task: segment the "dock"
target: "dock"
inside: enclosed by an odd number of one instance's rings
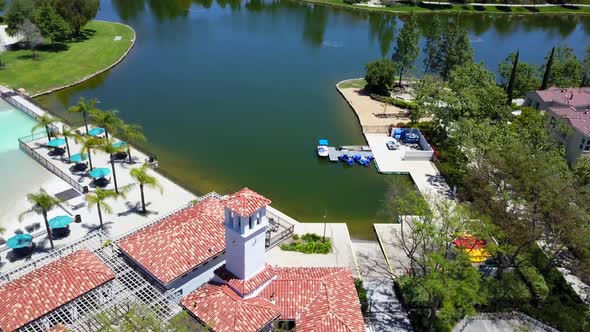
[[[350,155],[348,156],[359,155],[364,158],[369,157],[373,157],[373,154],[369,147],[359,146],[343,146],[343,148],[348,150],[342,150],[339,148],[332,147],[328,147],[329,157],[329,161],[335,162],[339,161],[339,157],[345,154]]]

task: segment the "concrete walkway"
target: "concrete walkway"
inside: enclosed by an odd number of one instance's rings
[[[353,241],[353,247],[359,266],[364,286],[367,291],[370,304],[370,313],[365,318],[368,331],[411,331],[411,325],[408,317],[397,297],[394,290],[394,283],[392,277],[392,273],[378,242],[370,241]]]

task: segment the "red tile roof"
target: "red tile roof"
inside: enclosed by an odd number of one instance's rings
[[[216,255],[223,253],[225,249],[224,206],[218,199],[209,198],[172,215],[159,222],[133,234],[121,240],[117,243],[122,250],[145,269],[162,282],[166,284],[187,273]]]
[[[224,281],[235,290],[239,292],[242,296],[246,296],[251,293],[270,280],[276,276],[276,274],[273,267],[269,265],[266,265],[265,269],[255,275],[248,280],[244,280],[240,279],[228,270],[227,271],[225,263],[224,265],[215,270],[215,274]]]
[[[545,90],[536,91],[541,98],[544,102],[548,103],[552,102],[557,103],[564,105],[578,107],[583,106],[590,105],[590,87],[582,88],[566,88],[552,87]]]
[[[253,323],[245,327],[241,321],[236,321],[235,309],[227,310],[229,298],[235,301],[251,301],[255,299],[270,303],[277,308],[281,315],[279,319],[283,320],[295,320],[297,331],[332,332],[336,331],[357,332],[366,331],[352,274],[348,268],[280,268],[276,267],[272,270],[278,275],[270,284],[266,286],[258,296],[248,299],[243,299],[236,293],[226,286],[218,286],[210,284],[197,290],[182,300],[182,304],[197,317],[215,331],[224,331],[245,332],[256,331],[265,325],[270,314],[263,319],[255,317],[260,313],[243,314],[242,319]],[[223,297],[218,294],[223,290]]]
[[[207,284],[190,294],[180,302],[183,306],[199,319],[217,332],[250,332],[257,331],[276,319],[280,314],[278,307],[269,301],[258,297],[248,299],[244,299],[238,295],[226,285]]]
[[[278,276],[261,292],[260,297],[274,300],[281,310],[282,314],[281,319],[295,319],[297,331],[331,332],[338,331],[365,331],[364,321],[360,309],[360,305],[352,274],[348,268],[282,268],[274,268]]]
[[[27,274],[0,287],[0,330],[5,331],[13,331],[69,302],[114,278],[114,274],[101,260],[88,250],[84,249],[78,251]]]
[[[224,200],[226,207],[244,217],[250,216],[255,212],[261,208],[271,203],[271,201],[263,196],[247,188],[245,188],[231,195]]]
[[[548,107],[548,110],[563,119],[567,119],[573,127],[577,129],[586,136],[590,136],[590,109],[583,111],[577,110],[573,107],[559,106]]]

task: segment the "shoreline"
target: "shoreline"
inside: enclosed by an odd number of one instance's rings
[[[84,82],[111,69],[120,63],[129,53],[134,46],[136,38],[136,31],[130,26],[126,24],[118,22],[114,22],[101,20],[93,20],[95,21],[121,25],[126,27],[130,29],[133,34],[131,39],[131,43],[125,52],[114,62],[108,66],[91,74],[86,76],[71,83],[61,86],[53,88],[34,94],[30,95],[31,98],[35,98],[44,95],[51,94],[51,93],[66,89]]]
[[[448,5],[452,8],[438,9],[432,9],[424,7],[407,5],[400,5],[392,7],[381,7],[352,4],[347,4],[338,0],[293,0],[300,2],[345,9],[349,10],[372,13],[395,14],[404,14],[408,15],[411,12],[422,15],[447,14],[457,13],[479,15],[483,14],[492,15],[513,15],[517,16],[540,15],[548,15],[553,16],[557,15],[570,16],[590,16],[590,8],[583,6],[576,10],[565,8],[557,5],[551,6],[508,6],[504,8],[515,8],[519,9],[534,8],[539,8],[538,12],[528,11],[520,11],[516,12],[497,10],[478,10],[473,6],[467,3],[462,5],[460,4]],[[424,5],[431,6],[437,6],[426,2]],[[484,7],[497,8],[494,6],[481,6]],[[561,9],[563,10],[549,11],[553,9]],[[441,8],[446,5],[443,3],[440,6]],[[505,7],[499,4],[499,6],[503,8]],[[466,10],[464,7],[470,7]],[[547,11],[543,11],[544,7]]]

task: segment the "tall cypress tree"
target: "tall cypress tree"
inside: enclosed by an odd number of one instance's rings
[[[553,63],[555,48],[554,46],[551,51],[550,55],[545,67],[545,71],[543,76],[543,80],[541,85],[540,90],[544,90],[547,89],[551,72],[551,68]]]
[[[519,60],[519,51],[518,49],[513,62],[513,65],[510,78],[507,87],[507,94],[508,98],[507,101],[508,105],[511,105],[513,97],[514,84],[517,73],[517,69]]]
[[[425,36],[426,41],[425,46],[423,50],[425,56],[424,59],[424,72],[425,74],[431,71],[436,72],[440,65],[436,63],[437,56],[440,52],[442,41],[442,33],[440,21],[438,15],[435,15],[432,20],[429,28]]]
[[[402,78],[405,71],[413,68],[420,51],[419,46],[420,32],[415,15],[412,11],[408,20],[403,26],[398,37],[394,53],[392,57],[393,62],[397,65],[399,77],[399,85],[402,86]]]

